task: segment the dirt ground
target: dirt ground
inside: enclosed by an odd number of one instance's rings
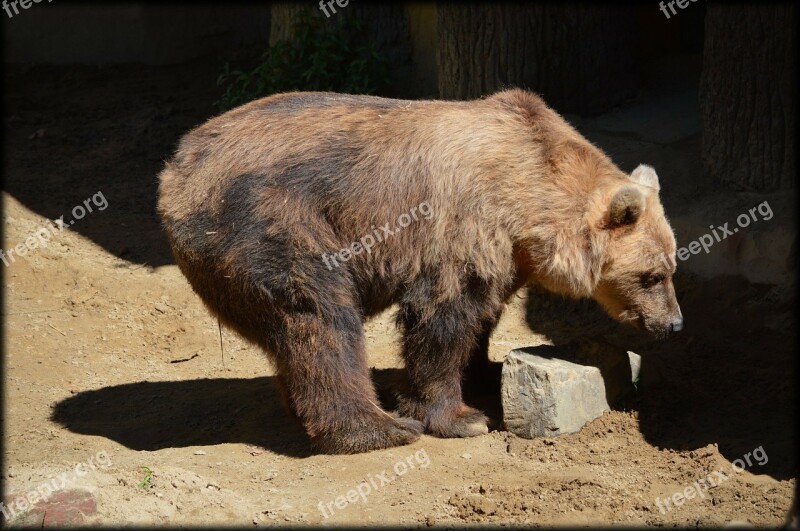
[[[220,331],[173,263],[155,214],[156,175],[181,133],[212,114],[215,68],[192,64],[184,67],[18,68],[7,70],[4,119],[4,250],[15,246],[61,215],[70,221],[73,207],[101,191],[109,206],[92,212],[4,269],[5,381],[4,495],[7,503],[102,453],[111,461],[73,478],[72,488],[89,492],[97,503],[84,522],[105,525],[168,524],[324,525],[335,524],[450,526],[474,523],[542,525],[563,524],[609,524],[710,526],[733,522],[775,526],[783,522],[792,502],[795,479],[793,294],[786,288],[748,283],[739,277],[698,278],[679,273],[675,280],[688,329],[668,342],[652,343],[608,320],[593,303],[566,301],[534,291],[516,296],[491,341],[491,357],[499,363],[512,347],[590,341],[643,355],[638,395],[625,409],[608,412],[576,434],[551,439],[523,440],[501,429],[498,397],[482,401],[494,420],[494,430],[481,438],[445,440],[424,436],[415,445],[353,456],[315,455],[303,433],[281,406],[272,369],[263,354],[224,329]],[[399,371],[398,342],[390,311],[367,324],[368,350],[376,381],[390,406],[390,383]],[[696,498],[661,512],[656,504],[718,470],[728,478]],[[735,473],[731,463],[760,447],[768,459]],[[375,483],[369,494],[337,507],[335,500],[365,481]],[[697,137],[673,146],[689,158],[697,156]],[[24,514],[11,521],[25,524]]]

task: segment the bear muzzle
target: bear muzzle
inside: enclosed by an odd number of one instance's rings
[[[683,320],[682,318],[678,318],[670,323],[669,325],[669,329],[670,333],[675,333],[679,332],[683,329],[684,323],[683,325]]]

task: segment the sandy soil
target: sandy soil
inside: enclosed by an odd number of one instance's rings
[[[735,521],[763,525],[780,525],[791,505],[795,479],[794,434],[793,302],[789,291],[725,276],[707,282],[679,274],[675,281],[688,328],[676,339],[656,345],[609,321],[592,303],[566,301],[534,291],[516,297],[492,339],[491,357],[499,362],[512,347],[590,341],[643,355],[639,394],[625,409],[606,413],[578,433],[553,439],[523,440],[502,430],[497,396],[479,401],[493,416],[495,429],[485,436],[464,440],[443,440],[425,436],[412,446],[352,456],[316,456],[299,428],[281,407],[272,368],[262,354],[223,328],[221,349],[219,329],[173,264],[155,216],[155,175],[180,134],[212,113],[214,68],[195,65],[177,69],[136,67],[11,69],[6,80],[4,250],[14,246],[60,215],[70,221],[72,208],[101,190],[108,203],[51,238],[51,243],[4,267],[5,375],[5,446],[3,477],[7,502],[105,451],[112,463],[75,478],[75,486],[95,495],[98,510],[86,520],[98,524],[360,524],[459,525],[464,523],[714,525]],[[376,381],[390,406],[390,383],[398,373],[397,339],[390,312],[367,324],[368,349]],[[661,513],[654,500],[669,497],[717,470],[729,477],[704,495]],[[319,508],[370,479],[376,482],[369,495],[323,513]],[[737,474],[730,463],[761,446],[768,459]]]

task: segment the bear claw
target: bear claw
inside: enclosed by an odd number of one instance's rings
[[[422,422],[412,418],[404,417],[399,417],[395,419],[402,427],[407,429],[418,434],[423,433],[424,429]]]
[[[463,438],[484,435],[489,432],[488,423],[488,419],[482,412],[469,408],[471,409],[458,415],[453,419],[437,422],[428,421],[426,431],[435,436],[445,438]]]
[[[475,434],[475,435],[479,435],[488,434],[489,430],[487,423],[483,422],[475,422],[467,425],[467,430]]]

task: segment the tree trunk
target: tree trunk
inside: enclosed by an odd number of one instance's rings
[[[269,44],[273,45],[281,41],[291,39],[293,35],[294,23],[295,16],[303,9],[311,9],[315,5],[304,2],[300,2],[294,1],[292,2],[277,2],[272,4],[271,11],[271,22]]]
[[[633,7],[614,7],[589,5],[456,3],[439,4],[438,31],[439,88],[441,97],[448,99],[466,99],[479,97],[509,86],[515,86],[536,91],[552,106],[562,112],[598,114],[622,102],[634,93],[638,76],[635,54],[636,38]]]
[[[765,192],[794,187],[796,183],[795,131],[796,121],[796,95],[795,72],[796,49],[795,4],[716,4],[708,3],[705,25],[705,42],[700,97],[703,126],[703,170],[718,184],[728,189]]]

